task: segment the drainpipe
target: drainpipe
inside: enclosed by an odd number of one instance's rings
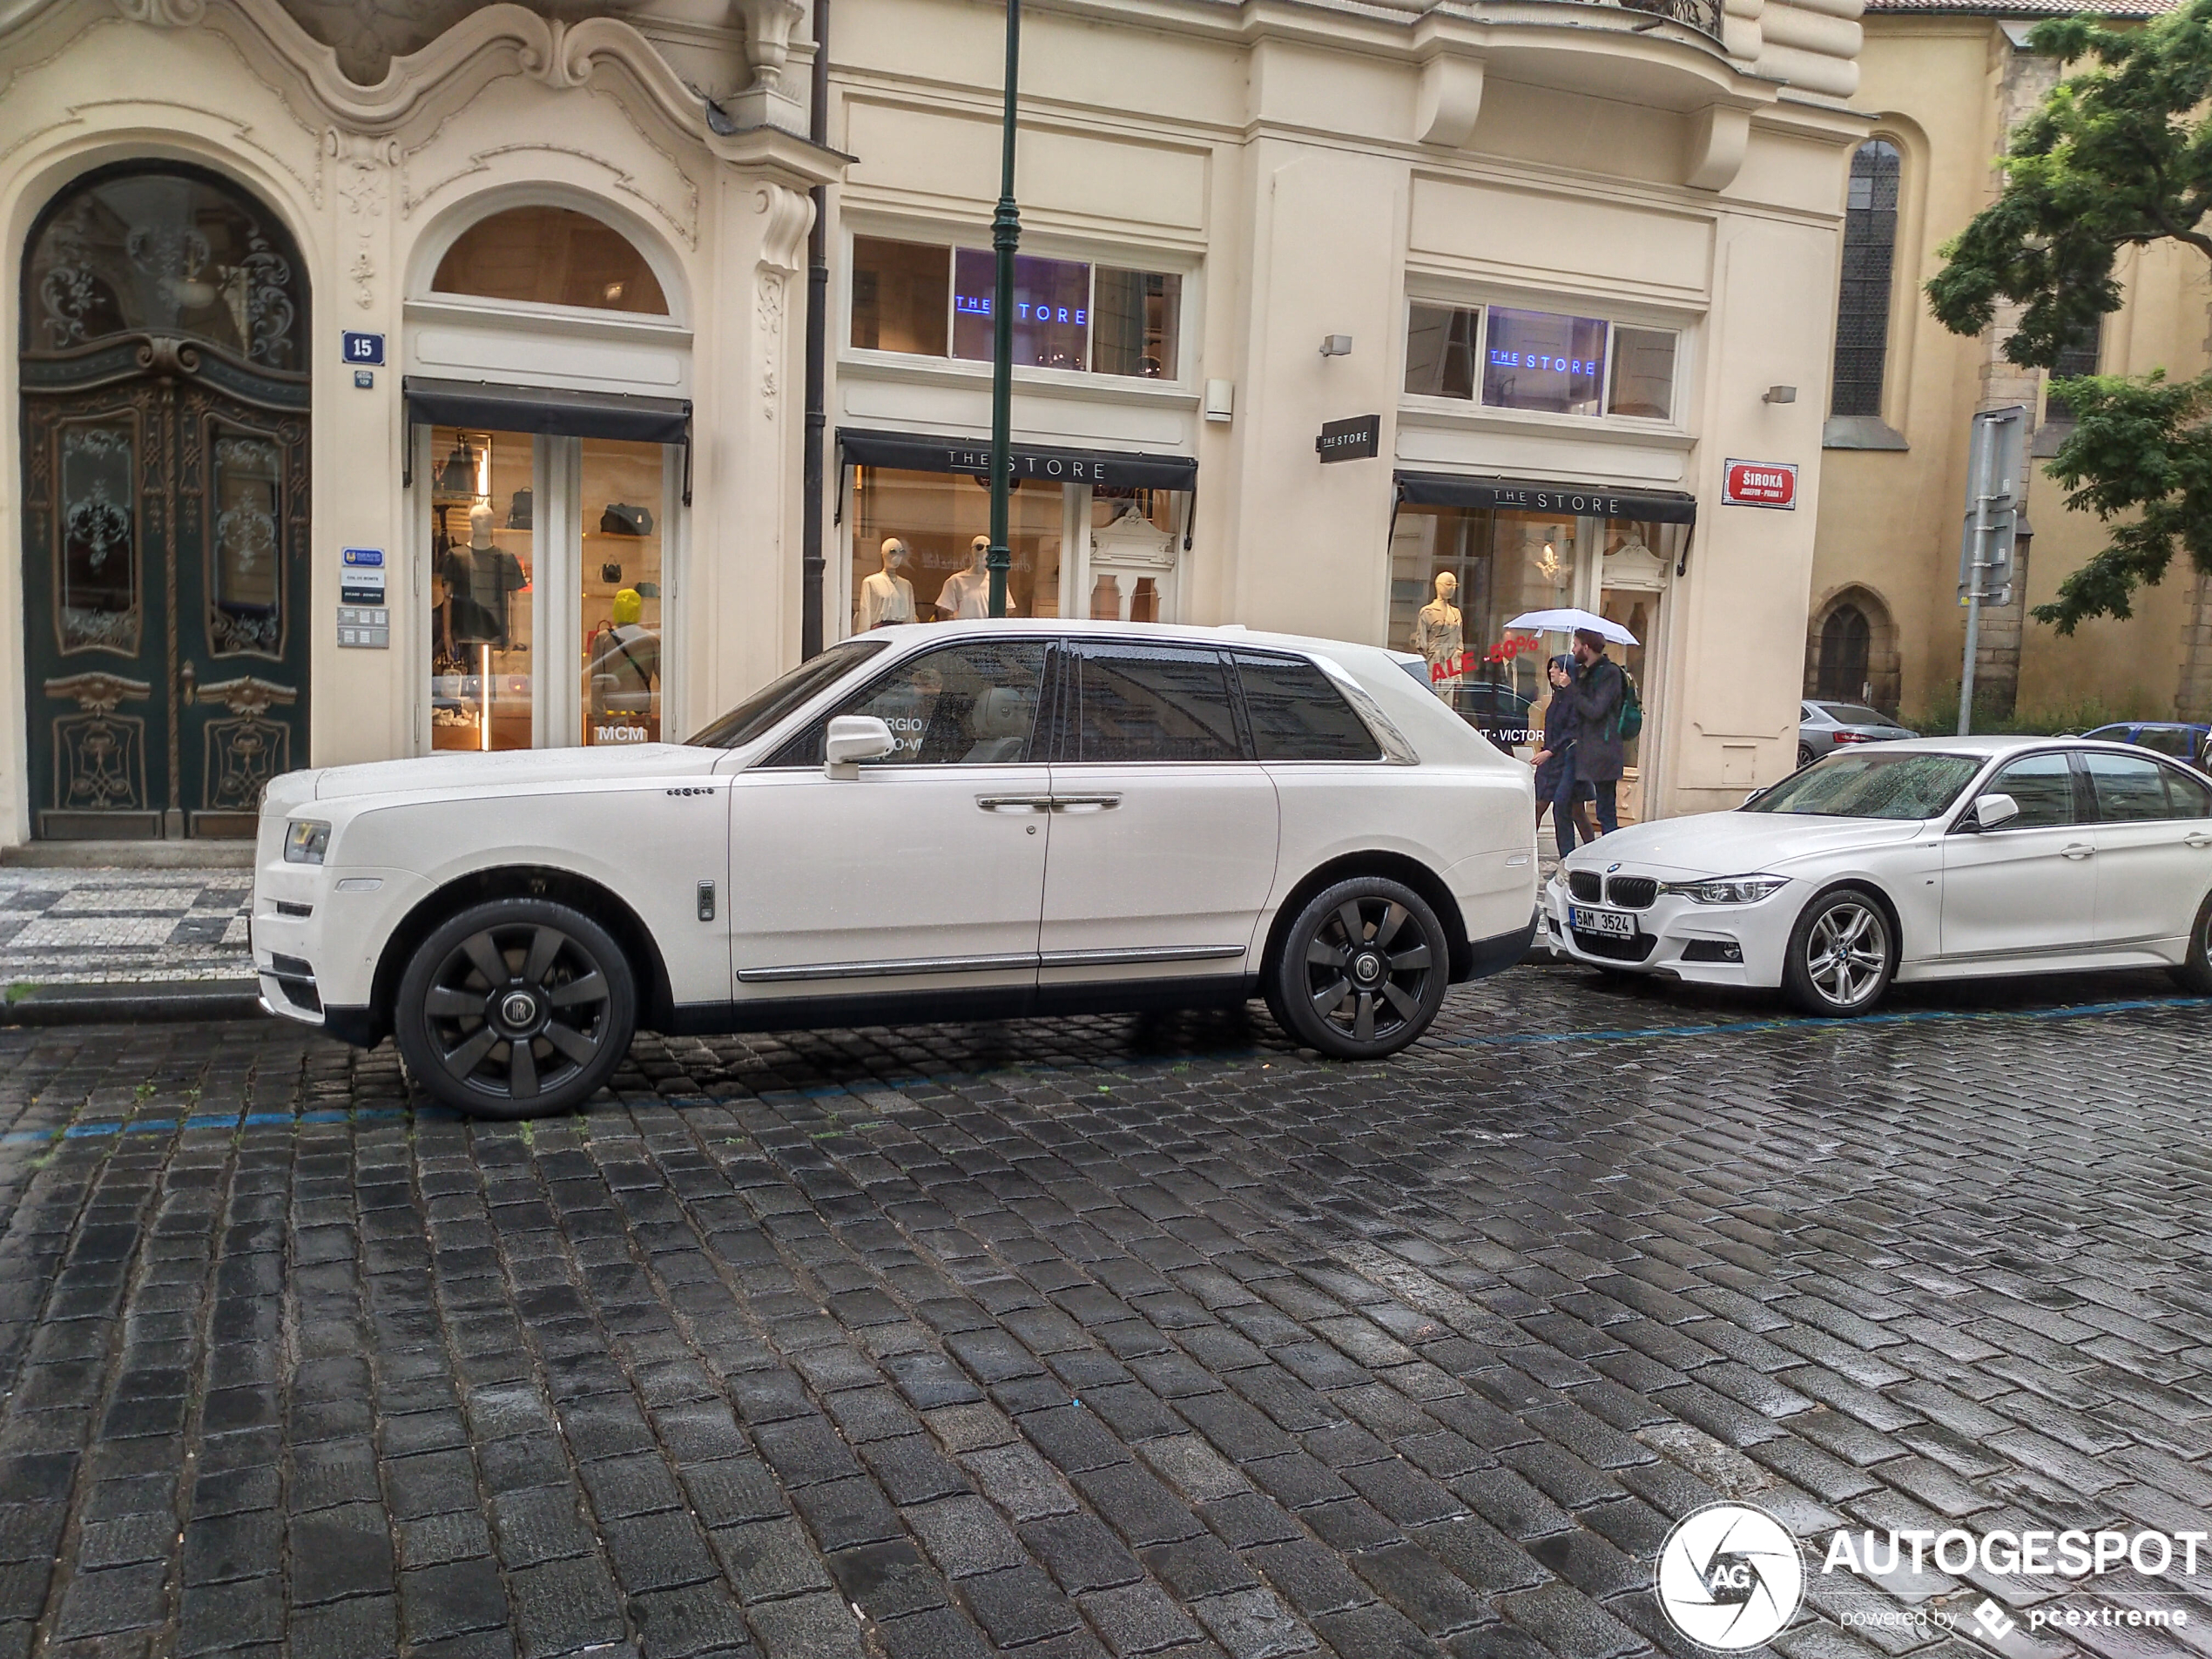
[[[823,517],[826,425],[826,339],[828,272],[826,258],[826,189],[817,185],[811,192],[813,212],[808,242],[808,294],[805,347],[802,546],[801,648],[803,659],[819,654],[824,647],[824,588],[826,567]],[[829,0],[813,0],[814,53],[811,75],[809,138],[819,147],[827,145]]]

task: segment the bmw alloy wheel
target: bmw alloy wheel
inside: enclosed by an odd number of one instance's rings
[[[1794,928],[1788,963],[1788,988],[1799,1005],[1816,1014],[1841,1016],[1863,1012],[1875,1004],[1887,987],[1893,970],[1892,929],[1882,907],[1869,894],[1848,888],[1815,901]]]

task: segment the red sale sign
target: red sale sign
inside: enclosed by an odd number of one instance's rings
[[[1797,488],[1797,465],[1730,460],[1726,462],[1723,503],[1794,510]]]

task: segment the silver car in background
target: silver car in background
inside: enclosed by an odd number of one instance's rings
[[[1842,747],[1854,745],[1917,738],[1919,734],[1868,706],[1851,703],[1809,700],[1802,702],[1797,763],[1800,769]]]

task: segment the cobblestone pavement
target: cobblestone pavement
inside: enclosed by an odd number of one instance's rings
[[[87,869],[8,867],[0,870],[0,988],[110,981],[153,982],[251,976],[246,921],[253,873],[242,869]]]
[[[588,1114],[530,1126],[475,1125],[408,1104],[395,1062],[268,1022],[0,1033],[0,1655],[760,1655],[765,1659],[1426,1655],[1579,1659],[1689,1649],[1664,1626],[1649,1584],[1670,1522],[1723,1494],[1757,1502],[1806,1538],[1834,1527],[2206,1527],[2212,1494],[2212,1161],[2202,1135],[2209,1008],[2151,978],[1919,996],[1879,1021],[1810,1025],[1759,1001],[1621,988],[1569,969],[1524,969],[1454,994],[1436,1036],[1390,1064],[1353,1069],[1291,1053],[1257,1017],[1086,1021],[640,1042],[613,1096]],[[1911,1606],[1964,1617],[1987,1595],[2011,1610],[2014,1659],[2082,1649],[2116,1659],[2212,1649],[2207,1598],[2121,1572],[2085,1588],[1973,1573],[1811,1575],[1807,1607],[1775,1645],[1791,1659],[1963,1655],[1985,1639],[1860,1620]],[[2182,1607],[2188,1628],[2031,1633],[2027,1612],[2060,1603]]]

